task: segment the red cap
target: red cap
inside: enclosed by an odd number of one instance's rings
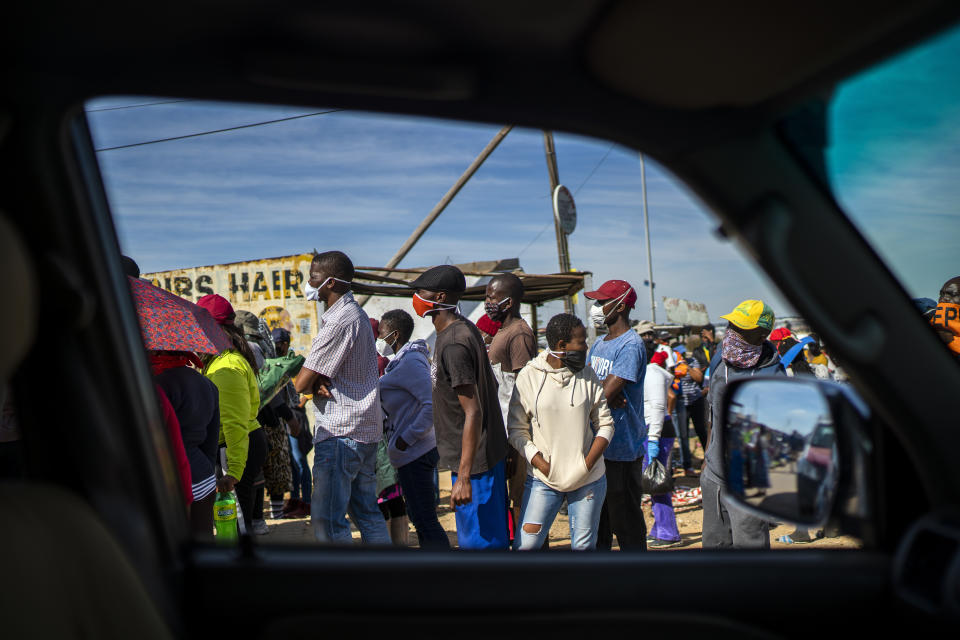
[[[792,332],[785,327],[775,329],[769,336],[768,339],[772,341],[779,341],[787,338],[792,337]]]
[[[221,325],[233,324],[235,316],[235,312],[229,301],[223,297],[217,294],[209,294],[200,298],[196,304],[208,311],[216,322]]]
[[[628,308],[633,308],[637,300],[637,296],[636,292],[628,282],[621,280],[608,280],[601,285],[596,291],[584,292],[584,296],[590,299],[606,301],[619,298],[624,295],[621,301]]]
[[[498,331],[502,323],[494,321],[484,314],[477,321],[476,325],[479,330],[489,335],[494,336]]]
[[[654,353],[651,357],[650,362],[652,364],[663,366],[668,359],[668,355],[666,351],[659,351]]]

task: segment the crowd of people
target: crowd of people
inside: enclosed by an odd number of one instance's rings
[[[195,534],[211,537],[214,493],[235,491],[246,533],[264,534],[264,494],[269,495],[269,518],[309,516],[314,537],[321,543],[351,544],[351,521],[365,545],[407,545],[408,520],[422,549],[449,549],[452,545],[437,516],[439,469],[451,471],[450,505],[455,515],[458,548],[536,550],[547,547],[550,529],[560,511],[567,513],[572,550],[612,549],[614,535],[621,551],[669,547],[681,541],[670,492],[652,496],[653,527],[647,532],[642,474],[655,461],[671,470],[675,442],[682,474],[699,479],[703,508],[703,548],[769,548],[769,522],[727,505],[720,438],[710,432],[722,421],[720,400],[730,380],[757,375],[805,375],[842,380],[842,374],[816,336],[796,336],[789,326],[775,327],[775,312],[762,300],[745,300],[723,317],[728,324],[721,338],[712,324],[680,339],[648,322],[630,323],[638,293],[626,280],[610,280],[583,295],[594,301],[588,316],[600,335],[591,345],[581,319],[565,312],[549,319],[545,329],[546,350],[540,351],[535,333],[519,313],[525,290],[521,278],[511,273],[498,274],[486,284],[485,314],[476,325],[461,313],[459,302],[467,287],[463,272],[447,264],[427,269],[409,284],[413,312],[434,324],[435,344],[413,338],[414,318],[400,307],[370,319],[352,294],[353,264],[343,252],[330,251],[314,255],[304,290],[307,299],[323,305],[319,328],[296,376],[268,401],[262,403],[257,374],[269,359],[289,356],[290,335],[212,293],[197,300],[228,336],[231,347],[215,355],[169,352],[149,352],[161,404],[179,435],[174,450]],[[690,448],[690,424],[705,456],[698,471]],[[952,281],[945,286],[948,308],[960,286]],[[309,401],[313,414],[313,437],[305,412]],[[940,322],[949,330],[956,314]],[[312,471],[306,455],[314,450]]]

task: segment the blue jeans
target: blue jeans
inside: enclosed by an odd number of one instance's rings
[[[298,499],[307,504],[310,504],[312,491],[311,471],[305,456],[301,451],[296,438],[288,434],[291,454],[292,487],[291,498]]]
[[[533,550],[540,549],[565,498],[567,498],[571,544],[572,550],[595,550],[600,518],[606,492],[606,476],[573,491],[565,492],[556,491],[535,477],[528,475],[522,507],[522,524],[520,528],[520,550]],[[527,531],[527,525],[540,526],[536,534]]]
[[[350,526],[344,515],[348,514],[361,533],[363,542],[369,544],[390,545],[391,541],[385,521],[377,505],[375,464],[378,443],[361,443],[346,437],[333,437],[314,444],[313,491],[311,510],[311,521],[316,539],[323,543],[352,543]]]
[[[434,448],[408,464],[397,468],[397,474],[406,506],[406,512],[414,526],[418,537],[420,548],[450,549],[449,540],[437,517],[433,478],[439,458],[438,450]]]

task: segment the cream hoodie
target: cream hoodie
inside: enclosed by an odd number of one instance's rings
[[[606,402],[601,381],[589,365],[575,375],[566,366],[555,370],[546,360],[547,352],[543,352],[530,362],[518,373],[509,408],[508,425],[509,441],[516,450],[523,453],[529,463],[539,451],[550,466],[550,474],[547,478],[531,464],[528,471],[552,489],[562,492],[572,491],[601,478],[606,473],[602,455],[592,469],[587,469],[585,459],[596,435],[611,441],[614,431],[614,423]]]

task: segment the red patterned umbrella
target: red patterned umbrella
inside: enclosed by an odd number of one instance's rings
[[[229,339],[207,310],[180,297],[155,286],[143,279],[129,278],[140,322],[145,348],[149,350],[162,351],[183,351],[215,354],[233,347]]]

